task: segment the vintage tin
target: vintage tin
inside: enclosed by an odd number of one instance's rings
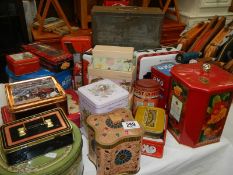
[[[34,72],[38,71],[40,68],[40,66],[39,57],[29,52],[24,52],[15,54],[11,55],[8,55],[6,56],[8,68],[17,76],[18,76]]]
[[[85,85],[89,84],[88,75],[88,67],[91,63],[92,64],[93,57],[92,54],[92,49],[89,50],[82,55],[82,61],[83,59],[82,63],[83,63],[82,67],[82,71],[83,85]]]
[[[50,71],[57,72],[63,71],[69,69],[73,67],[73,58],[72,54],[65,52],[62,50],[57,49],[49,45],[38,42],[34,42],[36,43],[33,43],[21,46],[24,48],[24,49],[33,53],[40,57],[40,64],[44,67],[50,70]]]
[[[134,48],[132,47],[126,47],[112,46],[100,45],[96,45],[92,51],[93,55],[93,67],[96,69],[112,70],[117,71],[130,71],[132,70],[133,62],[133,54]]]
[[[111,80],[125,89],[130,92],[131,92],[133,88],[133,84],[135,80],[136,76],[136,70],[134,65],[131,70],[132,71],[126,72],[121,71],[105,70],[97,69],[93,68],[93,65],[90,65],[88,68],[88,77],[89,83],[92,83],[102,79],[109,79]]]
[[[171,76],[170,72],[171,68],[176,64],[172,62],[166,62],[168,63],[164,63],[151,67],[151,78],[157,81],[160,85],[160,97],[158,105],[158,107],[165,109],[167,108],[170,89]]]
[[[133,113],[135,116],[138,105],[139,106],[148,106],[155,107],[158,105],[160,92],[160,86],[157,82],[157,81],[150,79],[141,79],[143,80],[139,80],[135,81],[134,88],[133,106]]]
[[[142,144],[142,154],[145,155],[160,158],[164,155],[163,154],[164,147],[166,140],[167,120],[167,116],[164,109],[160,108],[154,107],[139,106],[136,113],[135,118],[138,123],[143,127],[145,132],[144,133]]]
[[[15,118],[11,115],[9,111],[8,106],[2,106],[1,109],[1,115],[3,123],[4,124],[9,123],[15,120]]]
[[[114,109],[122,107],[127,107],[128,105],[128,100],[129,92],[112,81],[108,79],[105,79],[79,88],[78,91],[80,102],[81,121],[83,126],[84,126],[84,129],[88,129],[86,127],[86,120],[89,115],[94,114],[104,113],[112,111]]]
[[[67,100],[66,95],[63,89],[57,81],[53,77],[49,76],[46,77],[38,78],[12,83],[5,84],[6,96],[7,101],[9,108],[10,113],[17,119],[23,118],[55,107],[59,107],[63,108],[63,109],[66,114],[68,113],[67,108]]]
[[[64,147],[53,151],[43,155],[33,158],[35,159],[18,164],[10,166],[6,164],[5,160],[1,156],[0,159],[0,170],[1,174],[8,175],[17,175],[21,174],[28,175],[50,175],[54,174],[59,175],[82,175],[83,173],[82,149],[82,139],[81,134],[78,128],[72,123],[71,123],[73,130],[73,138],[74,142],[70,145]],[[2,146],[0,146],[1,151],[2,150]]]
[[[87,118],[88,130],[88,138],[89,152],[88,156],[90,160],[94,163],[97,169],[97,175],[105,174],[106,175],[127,173],[128,174],[134,174],[138,171],[140,167],[141,145],[142,141],[143,129],[139,127],[126,129],[123,123],[129,122],[130,123],[134,122],[131,111],[124,108],[120,108],[112,111],[112,112],[101,114],[92,115]]]
[[[73,143],[72,128],[70,124],[67,119],[65,114],[61,108],[54,108],[54,109],[47,111],[19,120],[14,121],[10,123],[2,125],[0,129],[2,143],[2,147],[5,158],[8,164],[11,165],[17,164],[34,158],[35,157],[41,155],[68,145]]]
[[[192,147],[196,147],[212,143],[219,141],[223,130],[232,99],[233,87],[233,78],[231,74],[214,65],[197,63],[195,64],[176,65],[171,70],[172,77],[171,86],[171,90],[169,100],[169,129],[178,142]]]
[[[145,49],[159,47],[160,43],[161,30],[161,26],[163,19],[164,15],[159,8],[136,7],[128,6],[123,7],[117,6],[94,6],[92,9],[92,20],[93,42],[94,45],[104,45],[121,46],[125,46],[134,47],[136,50],[141,49]]]

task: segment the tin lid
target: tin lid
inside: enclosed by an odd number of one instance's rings
[[[135,84],[134,87],[137,88],[142,88],[148,91],[154,91],[159,89],[160,87],[159,83],[156,81],[152,79],[141,79],[136,81],[135,80]]]
[[[7,55],[7,61],[13,63],[11,64],[25,64],[33,62],[39,62],[39,57],[38,57],[35,55],[29,52],[23,52],[19,53],[10,55]],[[16,66],[18,65],[14,65]]]
[[[170,69],[171,71],[171,68],[176,64],[172,62],[166,62],[168,63],[163,63],[152,67],[154,68],[166,75],[169,76],[171,76]]]
[[[81,165],[81,161],[82,139],[80,131],[74,123],[70,122],[72,126],[73,130],[73,140],[74,140],[73,144],[53,151],[53,152],[40,156],[37,157],[29,161],[18,164],[9,167],[1,155],[0,158],[0,170],[1,174],[8,175],[16,175],[20,174],[31,175],[44,175],[51,174],[62,175],[63,173],[68,171],[72,166],[73,165],[78,166],[79,161]]]
[[[123,88],[112,81],[108,79],[104,79],[94,83],[78,88],[78,94],[86,99],[88,102],[89,103],[96,108],[101,108],[105,106],[119,101],[123,99],[128,99],[129,92]]]
[[[129,141],[134,138],[138,140],[140,140],[144,132],[143,128],[140,127],[131,129],[125,129],[122,124],[122,122],[131,121],[135,121],[135,120],[132,115],[131,111],[125,108],[118,108],[109,113],[90,115],[87,119],[87,125],[95,131],[95,141],[99,144],[103,146],[111,146],[109,147],[116,145],[119,141],[126,140],[124,141]]]
[[[189,87],[197,90],[210,92],[211,91],[217,91],[225,89],[229,89],[231,92],[233,89],[233,75],[215,65],[211,64],[194,63],[192,64],[178,64],[174,66],[171,70],[171,72],[172,76],[173,76],[181,81]]]

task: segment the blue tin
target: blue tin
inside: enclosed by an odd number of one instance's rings
[[[165,63],[164,63],[154,66],[154,68],[166,75],[169,76],[171,76],[170,72],[171,68],[176,64],[172,62],[167,62]]]
[[[58,82],[64,89],[67,89],[71,87],[72,81],[71,70],[66,70],[61,72],[55,73],[43,68],[42,68],[38,71],[33,73],[27,74],[20,76],[15,76],[14,73],[9,70],[7,66],[6,68],[6,72],[9,78],[9,82],[14,82],[21,81],[29,79],[37,78],[47,76],[51,76],[55,77]]]

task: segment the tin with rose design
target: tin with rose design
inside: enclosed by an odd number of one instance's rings
[[[193,147],[197,147],[212,143],[219,141],[223,130],[230,106],[232,101],[233,85],[233,76],[222,69],[214,65],[197,63],[198,64],[182,64],[174,66],[171,70],[172,79],[171,82],[171,89],[169,99],[169,130],[179,143]]]
[[[89,152],[88,156],[90,160],[94,163],[97,169],[97,175],[106,175],[121,174],[125,173],[130,174],[134,174],[139,171],[140,167],[141,148],[143,131],[139,124],[135,124],[136,127],[131,127],[127,128],[127,125],[133,126],[135,121],[130,110],[123,108],[118,108],[109,113],[99,114],[92,115],[87,118],[88,130],[88,138]]]

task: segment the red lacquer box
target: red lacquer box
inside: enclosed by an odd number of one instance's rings
[[[179,64],[174,66],[171,70],[172,77],[171,84],[171,90],[169,100],[169,129],[172,135],[176,138],[179,143],[193,147],[197,147],[219,141],[222,133],[229,110],[232,101],[233,85],[233,75],[214,65],[197,63],[198,64]]]
[[[40,66],[39,57],[29,52],[23,52],[21,53],[20,53],[9,55],[6,56],[8,68],[17,76],[19,76],[30,73],[38,71],[40,68]]]
[[[12,115],[11,114],[9,111],[8,106],[3,106],[2,108],[1,106],[1,111],[3,124],[9,123],[15,120],[15,117]]]
[[[167,108],[168,99],[170,90],[170,86],[171,78],[170,69],[176,64],[172,62],[166,62],[168,63],[164,63],[151,67],[151,78],[157,81],[160,85],[160,96],[158,104],[158,107],[165,109]]]

